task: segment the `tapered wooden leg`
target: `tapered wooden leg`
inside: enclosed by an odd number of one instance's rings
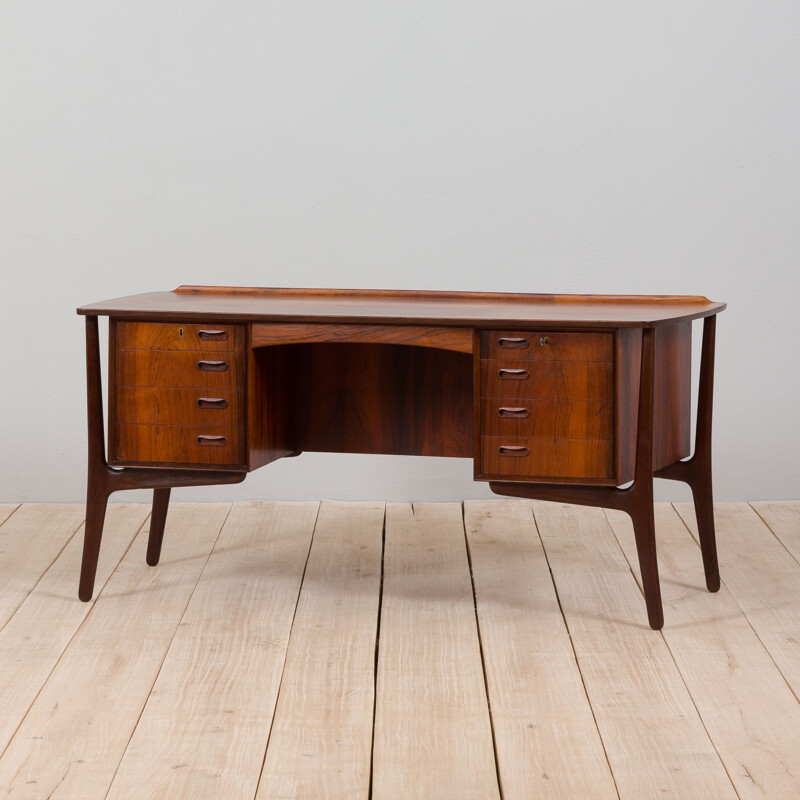
[[[154,492],[146,559],[148,565],[156,566],[159,562],[171,490],[170,488],[155,488]]]
[[[711,592],[717,592],[720,588],[720,578],[717,554],[711,478],[710,473],[706,479],[698,480],[690,484],[692,489],[700,543],[704,568],[707,589]]]
[[[79,599],[84,602],[91,600],[93,591],[98,559],[109,495],[104,486],[100,487],[93,487],[90,480],[87,502],[83,552],[79,588]]]
[[[720,580],[716,546],[712,482],[712,417],[716,316],[709,316],[704,321],[698,399],[695,444],[695,452],[690,459],[672,464],[656,472],[656,477],[682,481],[688,484],[692,490],[707,589],[713,593],[720,589]]]
[[[628,511],[633,523],[644,596],[647,610],[649,624],[652,629],[659,630],[663,627],[664,622],[656,548],[654,512],[652,498],[652,485],[651,483],[650,499],[643,498],[642,502],[636,504]]]

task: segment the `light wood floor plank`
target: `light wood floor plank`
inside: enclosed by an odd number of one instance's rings
[[[796,501],[790,502],[781,502],[772,501],[750,503],[756,512],[798,562],[800,562],[800,502]]]
[[[387,504],[384,567],[384,580],[379,644],[373,766],[373,796],[376,800],[450,798],[486,800],[499,797],[491,734],[460,504],[415,504]]]
[[[735,598],[796,696],[800,699],[800,566],[748,503],[723,503],[714,505],[721,578]],[[676,509],[693,535],[697,537],[696,522],[692,504],[675,504]]]
[[[800,706],[725,585],[714,595],[706,590],[700,550],[674,509],[668,504],[657,504],[656,511],[658,546],[660,550],[662,595],[669,619],[663,634],[717,751],[721,756],[740,798],[798,798],[800,792]],[[621,512],[606,512],[632,570],[640,582],[634,535],[629,516]]]
[[[161,563],[154,568],[145,565],[146,529],[141,532],[96,601],[94,607],[71,642],[0,760],[0,786],[6,787],[6,795],[15,798],[50,798],[62,800],[94,800],[105,796],[179,622],[227,514],[229,505],[174,504],[169,513]]]
[[[0,755],[4,752],[11,738],[66,647],[88,614],[101,590],[146,520],[150,509],[145,504],[111,504],[107,514],[103,545],[98,563],[95,587],[95,600],[85,603],[78,601],[77,590],[83,541],[83,527],[70,541],[0,633]]]
[[[0,526],[19,508],[19,504],[0,504]]]
[[[466,501],[464,511],[488,688],[495,734],[499,773],[504,800],[595,798],[617,798],[617,792],[589,704],[534,521],[530,503],[521,500]]]
[[[275,706],[291,627],[318,508],[318,503],[236,503],[187,608],[108,795],[108,800],[226,798],[254,798]]]
[[[85,511],[83,504],[23,504],[0,528],[0,629],[4,626],[44,573],[48,569],[83,522]]]
[[[721,798],[736,798],[736,793],[705,730],[662,636],[647,627],[644,600],[602,510],[547,503],[534,505],[534,513],[569,628],[579,664],[622,800],[673,796],[682,800]]]
[[[288,648],[278,702],[257,797],[261,800],[288,798],[296,800],[366,800],[369,791],[374,695],[375,651],[381,577],[382,539],[385,503],[322,503],[319,513]]]

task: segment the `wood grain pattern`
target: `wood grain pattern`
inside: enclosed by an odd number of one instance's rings
[[[148,322],[118,322],[117,327],[117,347],[121,349],[165,350],[174,351],[200,351],[212,353],[229,352],[243,352],[245,343],[245,327],[241,325],[200,324],[175,322],[162,323]]]
[[[488,436],[518,436],[559,437],[575,439],[613,439],[613,401],[561,400],[542,400],[523,398],[486,398],[482,404],[481,432]]]
[[[543,551],[528,501],[465,501],[464,514],[474,585],[487,685],[491,707],[500,782],[505,800],[591,798],[598,800],[617,797],[614,782],[592,714]]]
[[[252,327],[252,346],[257,347],[273,345],[321,342],[340,342],[405,345],[472,353],[473,343],[472,331],[467,328],[457,328],[396,325],[365,325],[351,324],[345,325],[289,323],[254,323]]]
[[[800,750],[800,706],[776,666],[741,612],[730,592],[723,586],[718,595],[707,592],[697,568],[701,553],[680,518],[671,506],[659,503],[656,512],[660,548],[668,556],[663,559],[662,590],[671,623],[664,631],[664,636],[711,739],[725,766],[740,799],[800,797],[800,761],[795,757]],[[633,530],[625,513],[608,511],[607,516],[632,570],[638,579],[638,568]]]
[[[712,303],[703,297],[567,295],[312,289],[263,289],[243,287],[200,287],[184,286],[175,291],[140,294],[79,307],[78,314],[111,315],[120,319],[176,319],[188,321],[307,322],[430,324],[440,323],[494,328],[531,327],[532,323],[543,328],[565,325],[582,328],[655,326],[680,319],[693,319],[717,313],[725,308],[724,303]]]
[[[761,641],[777,665],[796,697],[800,698],[800,568],[783,545],[751,507],[745,503],[723,503],[715,506],[720,569],[725,584],[733,595]],[[697,525],[692,504],[679,503],[674,506],[693,535],[697,539]]]
[[[229,505],[183,504],[172,510],[171,523],[172,536],[166,538],[161,565],[155,571],[145,564],[146,532],[142,531],[94,605],[92,611],[71,642],[0,760],[0,782],[9,797],[81,800],[104,798],[161,666],[164,656],[228,511]]]
[[[116,422],[129,423],[196,426],[235,427],[244,425],[245,392],[225,389],[210,392],[205,390],[143,387],[119,387],[116,392]]]
[[[369,344],[324,344],[294,345],[292,359],[295,365],[293,397],[296,403],[293,410],[294,449],[304,451],[343,452],[462,457],[472,457],[474,416],[472,407],[473,365],[470,355],[442,350]]]
[[[318,503],[241,503],[234,506],[197,588],[190,601],[108,795],[108,800],[135,800],[139,798],[254,797],[278,693],[288,640],[317,512]],[[241,577],[234,582],[226,580],[232,573]],[[144,773],[139,765],[146,761],[149,767]]]
[[[482,332],[481,357],[491,359],[510,359],[522,361],[613,361],[613,335],[606,333],[567,333],[560,331],[540,331],[486,331]]]
[[[116,386],[158,387],[194,389],[245,389],[245,361],[243,355],[227,353],[210,354],[193,352],[126,350],[117,350],[116,358]],[[208,361],[214,362],[218,361],[228,365],[224,371],[208,371],[201,369],[200,364]]]
[[[244,428],[207,426],[193,427],[169,425],[117,424],[115,439],[116,452],[113,464],[154,464],[161,463],[245,467]]]
[[[625,515],[608,514],[613,530],[592,512],[536,506],[549,564],[538,541],[529,503],[472,501],[463,506],[471,564],[457,551],[463,539],[441,540],[443,514],[414,506],[412,556],[428,565],[447,563],[447,581],[407,563],[409,585],[390,582],[384,593],[404,631],[394,639],[396,672],[385,672],[384,698],[391,716],[404,696],[391,690],[413,680],[418,703],[401,706],[409,720],[439,718],[448,736],[438,751],[399,733],[404,747],[393,767],[403,778],[397,793],[413,797],[415,784],[427,798],[451,797],[441,754],[463,732],[472,730],[474,704],[432,703],[443,694],[452,698],[464,676],[485,673],[503,799],[616,797],[590,716],[596,714],[622,797],[731,797],[705,747],[697,747],[697,716],[683,716],[670,670],[679,675],[740,800],[796,798],[799,701],[779,669],[798,665],[795,587],[800,566],[776,535],[796,536],[798,503],[755,504],[774,526],[772,531],[746,505],[717,504],[723,572],[734,570],[736,597],[725,584],[715,596],[704,591],[699,549],[669,506],[656,504],[667,627],[657,635],[631,623],[642,604],[632,531]],[[249,670],[216,667],[234,640],[243,665],[262,658],[263,593],[243,606],[251,577],[267,571],[279,582],[292,573],[270,559],[234,559],[241,538],[226,528],[227,564],[202,572],[216,534],[204,529],[212,516],[221,527],[220,507],[175,505],[171,509],[161,567],[145,567],[146,525],[87,615],[70,590],[81,539],[73,536],[0,633],[0,717],[33,701],[0,761],[2,795],[33,799],[105,797],[175,632],[193,652],[206,687],[199,691],[191,673],[169,693],[159,687],[149,703],[161,709],[170,693],[171,718],[188,722],[176,731],[182,742],[200,741],[197,761],[177,762],[175,772],[208,770],[206,775],[158,784],[152,755],[175,750],[176,728],[150,724],[147,741],[123,757],[133,797],[204,800],[255,795],[250,780],[241,792],[215,773],[249,775],[248,751],[266,735],[254,733],[251,696],[262,689]],[[369,505],[336,503],[314,542],[291,635],[270,747],[277,746],[281,727],[289,741],[334,742],[325,748],[287,747],[287,773],[317,777],[318,783],[289,797],[323,797],[346,785],[363,792],[361,716],[368,703],[358,691],[367,659],[356,642],[374,639],[379,589],[372,562],[380,525]],[[472,573],[482,650],[461,644],[457,652],[442,646],[442,625],[420,624],[432,619],[461,620],[460,582],[468,584]],[[108,550],[122,549],[149,507],[109,506]],[[191,592],[212,596],[201,629],[179,624]],[[224,712],[211,714],[199,733],[200,696],[216,692]],[[25,567],[25,549],[0,555],[0,576]],[[105,548],[100,558],[100,581],[113,565]],[[338,722],[360,732],[339,743]],[[258,540],[263,524],[248,519],[251,538]],[[460,641],[477,635],[448,627]],[[139,793],[133,776],[152,782]],[[334,759],[351,747],[357,758]],[[294,729],[279,718],[298,720]]]
[[[87,616],[94,603],[77,603],[74,595],[75,573],[81,560],[81,536],[75,534],[0,632],[0,652],[2,656],[2,679],[0,683],[0,753],[4,752],[9,742],[70,641]],[[102,589],[147,518],[148,508],[141,504],[115,504],[109,506],[107,526],[108,543],[101,553],[98,565],[97,583]]]
[[[428,800],[433,797],[484,800],[499,797],[488,712],[465,545],[460,504],[388,504],[386,514],[383,600],[381,614],[373,767],[373,797],[377,800]]]
[[[84,518],[84,505],[24,504],[0,526],[0,564],[14,565],[13,569],[0,569],[0,629],[4,626],[79,528]]]
[[[614,484],[614,446],[611,440],[566,439],[562,438],[531,438],[504,436],[483,436],[482,441],[482,477],[527,478],[557,478],[586,479]],[[504,455],[503,451],[509,448],[523,448],[518,454]]]
[[[705,800],[710,797],[736,800],[735,792],[661,635],[628,621],[641,618],[645,603],[602,510],[536,503],[534,512],[586,687],[614,776],[621,800],[660,797]]]
[[[482,396],[502,398],[605,400],[613,398],[613,364],[605,362],[574,362],[554,361],[535,363],[505,359],[500,360],[491,359],[482,361]],[[519,375],[510,371],[521,371]]]
[[[276,711],[258,790],[257,800],[273,800],[277,798],[345,798],[368,800],[370,782],[376,636],[380,592],[384,504],[322,502],[289,643]]]

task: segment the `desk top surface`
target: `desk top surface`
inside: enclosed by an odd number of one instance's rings
[[[449,325],[486,327],[491,326],[646,327],[709,316],[725,310],[726,304],[713,302],[702,296],[632,296],[566,295],[376,290],[284,289],[234,287],[182,286],[173,291],[138,294],[87,305],[76,309],[81,315],[109,316],[120,319],[263,322],[275,321]]]

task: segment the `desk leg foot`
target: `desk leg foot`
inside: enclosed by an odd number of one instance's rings
[[[148,566],[155,566],[159,563],[171,489],[169,488],[155,488],[154,492],[146,559]]]
[[[92,599],[97,565],[105,518],[109,494],[104,487],[98,489],[90,485],[87,502],[83,552],[78,596],[81,601],[86,602]]]
[[[707,588],[711,592],[717,592],[720,588],[720,580],[716,544],[712,489],[710,478],[706,480],[695,481],[690,484],[692,490],[700,544]]]
[[[649,624],[653,630],[659,630],[663,628],[664,620],[659,577],[655,536],[655,524],[652,500],[627,509],[633,524],[639,565]]]

